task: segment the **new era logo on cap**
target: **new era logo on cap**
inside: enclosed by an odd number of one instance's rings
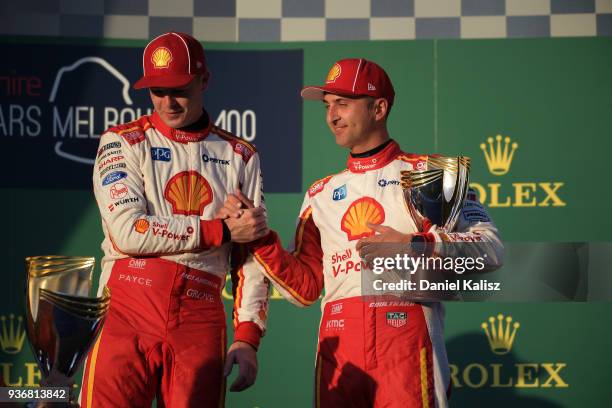
[[[370,83],[368,83],[368,90],[371,91],[375,91],[376,89],[376,87]]]

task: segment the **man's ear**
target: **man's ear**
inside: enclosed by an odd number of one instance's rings
[[[382,120],[387,117],[388,107],[389,109],[388,101],[384,98],[377,98],[374,103],[375,115],[375,119],[378,120]]]
[[[201,85],[201,91],[202,91],[206,90],[210,76],[210,74],[211,73],[207,72],[201,75],[201,77],[202,84]]]

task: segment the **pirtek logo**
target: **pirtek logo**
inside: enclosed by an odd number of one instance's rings
[[[568,388],[569,384],[561,377],[561,370],[567,367],[566,363],[515,363],[511,366],[498,363],[481,364],[477,363],[471,363],[463,367],[450,363],[451,377],[453,388],[461,388],[465,386],[469,388],[481,388],[485,387],[496,388]],[[492,352],[498,355],[508,354],[512,348],[517,331],[520,326],[518,322],[512,323],[513,318],[509,316],[504,319],[504,314],[498,314],[496,319],[490,316],[487,322],[483,322],[481,326],[485,333]]]
[[[492,208],[497,207],[565,207],[566,203],[559,197],[559,190],[564,186],[564,182],[514,182],[512,186],[513,193],[508,193],[501,183],[489,183],[485,186],[478,183],[470,183],[470,187],[477,191],[480,202]],[[504,175],[509,172],[515,153],[519,146],[517,142],[511,143],[510,137],[506,137],[502,145],[502,135],[496,135],[495,144],[490,136],[487,140],[487,144],[483,143],[479,146],[483,152],[490,172],[496,176]]]

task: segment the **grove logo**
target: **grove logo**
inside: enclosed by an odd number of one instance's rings
[[[478,194],[480,202],[492,208],[501,207],[565,207],[566,203],[561,197],[561,189],[565,183],[557,181],[521,181],[508,184],[499,182],[483,184],[473,182],[469,184]],[[485,143],[481,143],[480,148],[483,152],[486,163],[490,173],[495,176],[504,176],[509,172],[517,150],[519,146],[518,142],[513,142],[509,136],[503,137],[498,134],[495,138],[489,137]]]

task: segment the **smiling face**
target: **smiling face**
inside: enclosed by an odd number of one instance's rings
[[[386,134],[386,125],[385,120],[387,108],[386,100],[381,98],[377,99],[370,97],[348,97],[329,93],[324,95],[323,101],[327,110],[326,121],[336,139],[336,143],[340,146],[350,149],[352,153],[360,153],[372,149],[384,141],[381,136]]]
[[[150,95],[155,110],[166,125],[173,128],[181,128],[189,125],[197,121],[202,114],[203,107],[202,96],[202,91],[206,85],[202,76],[198,76],[186,86],[181,88],[150,88]]]

